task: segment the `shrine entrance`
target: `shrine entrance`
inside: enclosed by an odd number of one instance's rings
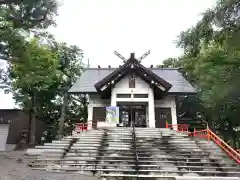
[[[128,127],[134,127],[132,126],[139,127],[147,127],[146,116],[146,105],[138,104],[140,105],[122,104],[117,105],[119,106],[119,126]]]

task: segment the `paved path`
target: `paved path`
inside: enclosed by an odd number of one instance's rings
[[[0,180],[97,180],[99,179],[90,175],[85,175],[61,173],[54,173],[43,171],[39,171],[33,170],[29,167],[27,166],[28,162],[24,157],[24,152],[20,151],[15,151],[11,152],[0,152]]]
[[[0,153],[0,180],[98,180],[101,178],[94,177],[90,175],[84,175],[69,173],[53,173],[45,171],[39,171],[33,170],[29,167],[27,165],[29,162],[25,159],[24,158],[24,152],[20,151],[14,151],[12,152]],[[217,177],[213,178],[195,177],[177,177],[176,180],[236,180],[236,179],[240,180],[240,178],[221,178]],[[155,180],[173,180],[173,178],[153,178]],[[118,178],[114,177],[116,178],[108,178],[111,180],[119,180],[122,178]],[[152,178],[148,178],[144,178],[144,180],[152,180]]]

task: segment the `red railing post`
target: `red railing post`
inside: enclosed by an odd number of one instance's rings
[[[210,133],[208,128],[207,130],[207,137],[208,143],[210,140]]]
[[[193,136],[195,137],[196,135],[196,128],[194,128]]]
[[[166,120],[166,128],[169,128],[168,123]]]

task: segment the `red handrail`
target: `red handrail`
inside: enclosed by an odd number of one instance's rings
[[[166,121],[166,128],[170,128],[177,129],[177,132],[187,132],[189,136],[197,137],[205,139],[209,141],[211,140],[215,142],[218,145],[231,157],[238,163],[240,164],[240,150],[235,150],[232,148],[226,143],[218,136],[214,133],[208,128],[203,130],[197,131],[196,131],[195,127],[193,132],[189,132],[189,125],[187,124],[168,124]]]
[[[232,148],[226,143],[218,136],[214,133],[208,128],[200,131],[196,131],[194,128],[194,132],[189,134],[190,136],[197,137],[205,139],[214,141],[217,145],[218,145],[231,157],[238,163],[240,164],[240,153],[235,150]]]
[[[211,140],[212,140],[218,145],[230,156],[238,163],[240,164],[240,154],[232,148],[226,143],[218,136],[209,129],[207,129],[208,133],[209,136]]]
[[[177,130],[177,132],[189,132],[189,125],[187,124],[168,124],[166,121],[166,128],[170,128],[171,129],[172,128]]]
[[[85,123],[76,123],[76,126],[75,131],[79,132],[88,131],[92,126],[94,124],[92,120],[90,121],[89,121]]]
[[[194,131],[189,133],[189,136],[196,137],[198,137],[204,139],[210,140],[210,137],[208,133],[207,129],[202,130],[198,131],[197,132],[195,128],[194,127]]]

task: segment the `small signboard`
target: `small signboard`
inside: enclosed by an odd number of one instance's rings
[[[109,122],[115,123],[119,123],[119,107],[115,106],[109,106],[111,107],[106,107],[106,121]]]

